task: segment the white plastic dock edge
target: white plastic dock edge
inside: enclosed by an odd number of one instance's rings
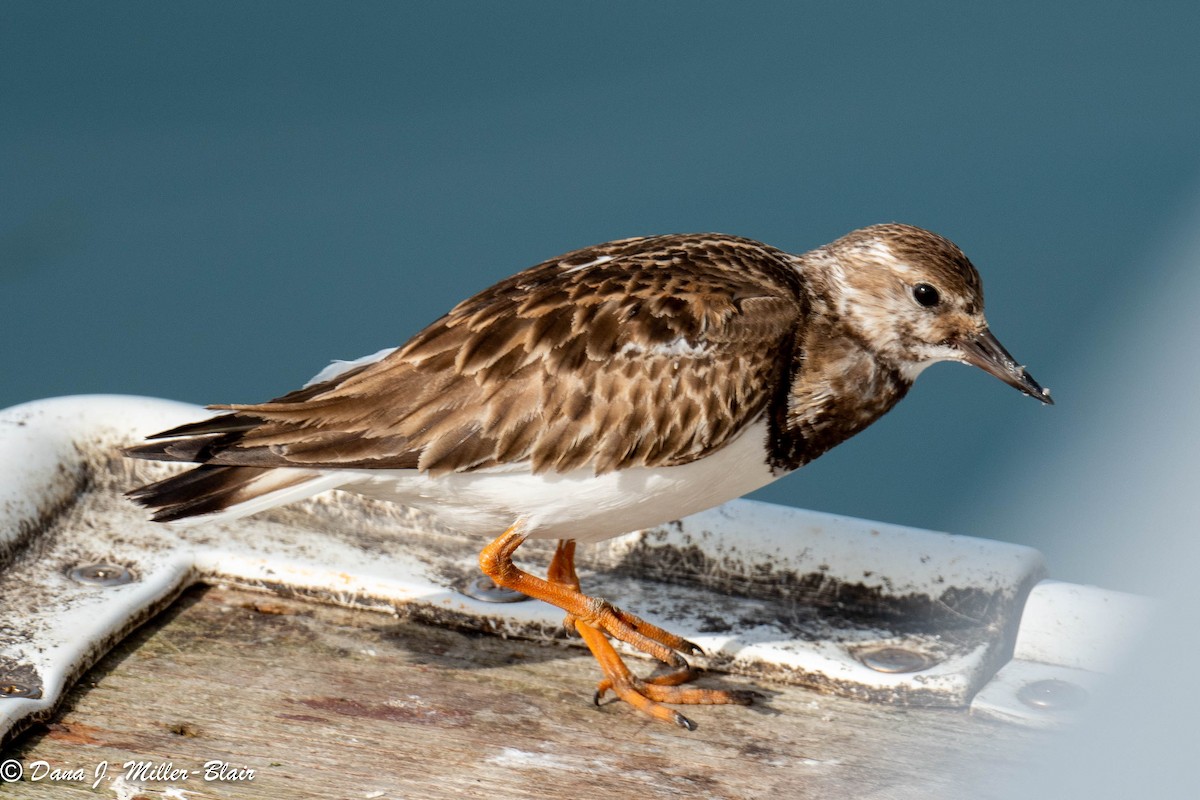
[[[1019,670],[1042,663],[1088,675],[1109,669],[1140,612],[1134,599],[1039,580],[1045,575],[1041,556],[1030,548],[737,500],[673,524],[581,549],[579,561],[585,588],[699,644],[714,667],[756,674],[874,701],[967,707],[1018,722],[1044,724],[1045,713],[1011,713],[1012,704],[982,698],[1015,696],[1031,679]],[[0,610],[0,740],[52,712],[68,687],[114,644],[196,581],[221,581],[460,624],[512,635],[561,637],[562,612],[538,602],[487,603],[456,590],[476,572],[476,552],[485,543],[442,530],[417,512],[337,492],[244,520],[180,529],[154,523],[120,494],[143,480],[167,474],[164,466],[121,459],[118,449],[152,432],[205,416],[199,407],[163,400],[116,396],[80,396],[37,401],[0,412]],[[117,568],[128,582],[81,581],[79,569],[101,564]],[[1015,646],[1019,661],[1004,666]],[[1031,589],[1034,600],[1020,616]]]
[[[1131,651],[1149,624],[1154,604],[1145,597],[1050,580],[1039,582],[1026,601],[1012,658],[975,696],[971,708],[975,714],[1036,727],[1061,727],[1077,721],[1093,696],[1104,689],[1107,676],[1118,672],[1131,655]]]

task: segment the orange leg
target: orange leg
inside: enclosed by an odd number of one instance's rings
[[[576,591],[580,591],[580,584],[574,565],[574,558],[576,547],[576,540],[559,540],[548,569],[547,578],[550,582],[566,586]],[[675,669],[668,673],[654,676],[644,679],[645,683],[661,685],[677,685],[696,678],[696,672],[687,665],[681,669]],[[677,650],[684,649],[692,653],[698,653],[699,649],[693,644],[667,633],[671,641],[659,641]],[[596,695],[596,702],[612,687],[612,682],[607,678],[600,682]],[[563,622],[568,630],[576,630],[577,619],[569,613]],[[624,613],[617,609],[613,609],[619,614]]]
[[[558,540],[555,553],[552,558],[548,569],[547,578],[550,582],[566,586],[579,592],[580,584],[574,565],[574,558],[576,546],[575,540]]]
[[[480,557],[481,570],[497,584],[550,603],[567,612],[566,625],[579,633],[601,666],[606,678],[599,684],[595,698],[597,703],[606,691],[612,690],[618,697],[654,717],[692,730],[696,726],[684,716],[659,704],[663,702],[686,704],[751,704],[755,693],[679,687],[696,675],[679,652],[701,653],[696,645],[615,607],[605,601],[582,594],[574,565],[574,540],[560,541],[550,565],[547,581],[517,568],[511,556],[525,539],[525,532],[516,524],[482,550]],[[604,634],[626,642],[668,665],[671,669],[668,673],[643,680],[633,676]]]

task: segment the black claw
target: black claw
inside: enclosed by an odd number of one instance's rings
[[[691,655],[704,655],[704,651],[697,645],[684,639],[682,649],[687,653]]]
[[[689,731],[694,731],[697,727],[695,723],[685,716],[677,712],[676,711],[674,717],[677,725]]]
[[[594,692],[593,698],[593,702],[595,706],[600,707],[601,703],[602,693],[598,690]]]
[[[729,692],[730,697],[736,704],[745,705],[753,705],[756,700],[765,700],[766,696],[761,693],[751,690],[735,690]]]

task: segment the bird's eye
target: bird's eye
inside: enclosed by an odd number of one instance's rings
[[[919,283],[914,286],[912,290],[913,296],[917,303],[924,307],[928,308],[936,306],[940,301],[940,297],[936,288],[926,283]]]

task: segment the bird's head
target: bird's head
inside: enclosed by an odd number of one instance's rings
[[[941,236],[914,226],[883,223],[854,231],[824,248],[832,297],[839,317],[881,357],[891,362],[910,381],[931,363],[948,360],[973,364],[1028,395],[1051,405],[1050,395],[1011,356],[989,330],[984,311],[982,284],[976,269],[956,245]]]

